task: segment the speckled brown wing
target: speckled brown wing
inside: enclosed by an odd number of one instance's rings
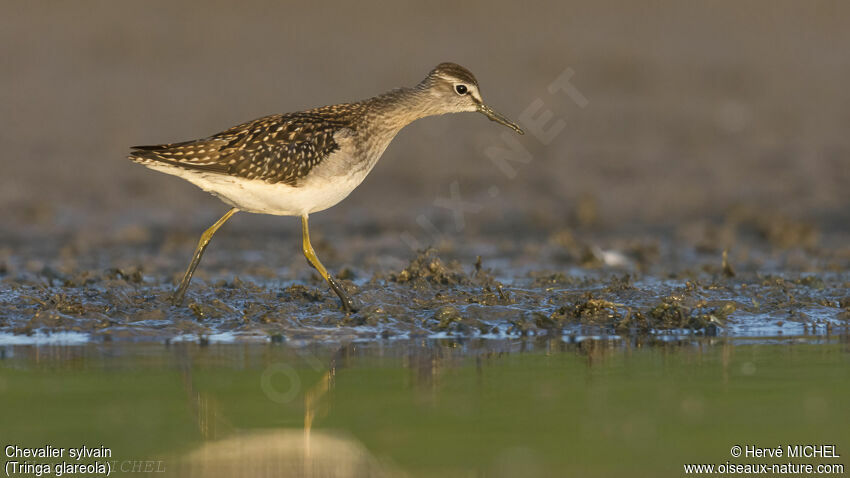
[[[294,184],[340,147],[334,139],[334,133],[351,126],[350,122],[338,115],[321,114],[321,109],[314,112],[308,112],[269,116],[239,125],[207,138],[193,141],[160,145],[132,147],[130,159],[142,163],[158,162],[194,171],[229,175],[249,179],[257,179],[272,183]]]

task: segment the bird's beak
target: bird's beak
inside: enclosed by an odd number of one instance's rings
[[[482,103],[479,103],[477,111],[487,116],[491,120],[506,126],[512,129],[519,134],[523,136],[524,131],[516,124],[508,119],[504,116],[499,113],[494,111],[488,106]]]

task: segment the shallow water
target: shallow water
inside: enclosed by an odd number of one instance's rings
[[[199,346],[191,343],[164,345],[2,346],[0,352],[0,409],[15,412],[0,414],[1,441],[25,447],[36,446],[110,448],[114,467],[154,466],[168,476],[619,476],[680,476],[685,463],[756,463],[787,460],[733,459],[729,451],[732,445],[756,444],[763,447],[801,443],[836,444],[842,459],[790,460],[795,462],[847,463],[849,437],[846,398],[850,392],[850,350],[847,338],[791,339],[778,337],[757,340],[705,339],[648,343],[589,339],[575,344],[564,340],[382,341],[338,347],[240,344]],[[106,462],[88,457],[80,462]]]

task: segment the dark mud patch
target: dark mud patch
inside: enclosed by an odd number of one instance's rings
[[[343,314],[335,298],[317,276],[276,282],[261,274],[193,282],[185,305],[177,307],[167,301],[173,286],[162,273],[147,273],[142,266],[79,271],[42,267],[34,271],[7,267],[0,281],[0,327],[4,333],[27,337],[60,332],[85,334],[93,340],[178,340],[186,338],[212,337],[221,340],[345,340],[426,337],[594,336],[689,335],[766,336],[846,333],[850,316],[849,276],[840,272],[759,274],[746,262],[735,272],[728,256],[672,274],[644,273],[645,266],[637,265],[628,270],[605,265],[557,270],[529,267],[525,273],[493,269],[478,255],[465,263],[433,248],[411,254],[406,266],[371,274],[347,265],[339,282],[366,305],[356,314]]]

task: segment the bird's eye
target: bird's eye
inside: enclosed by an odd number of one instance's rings
[[[455,86],[455,88],[456,92],[460,95],[463,95],[467,93],[468,91],[467,87],[466,86],[462,84],[459,84]]]

